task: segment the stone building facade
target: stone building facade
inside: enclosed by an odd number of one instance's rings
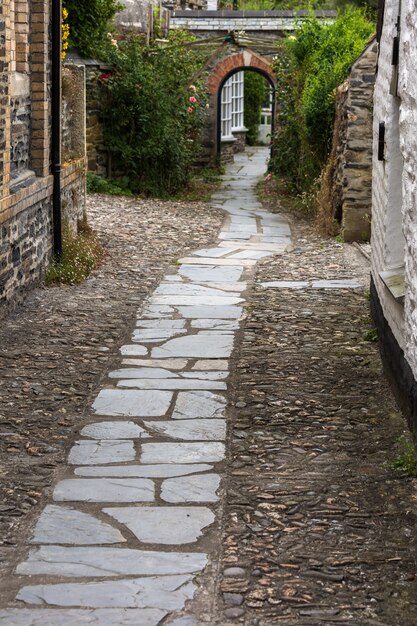
[[[49,0],[2,0],[0,4],[0,315],[23,295],[27,287],[40,279],[50,258],[53,240],[52,225],[52,179],[51,174],[51,63],[50,40],[51,17]],[[70,156],[71,162],[63,168],[62,185],[64,219],[74,225],[84,214],[84,147],[83,132],[79,129],[75,148]],[[82,76],[78,75],[76,80],[78,97],[83,98]],[[72,118],[71,105],[63,108],[64,120]],[[72,121],[68,121],[66,141],[71,143]],[[82,114],[80,109],[74,116],[82,126]]]
[[[384,362],[397,392],[398,401],[407,415],[411,427],[417,431],[417,193],[417,30],[415,24],[416,0],[387,0],[380,6],[378,70],[375,88],[374,107],[373,194],[372,223],[372,273],[371,298],[373,315],[378,328]]]

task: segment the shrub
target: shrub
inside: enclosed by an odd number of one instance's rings
[[[334,106],[336,87],[346,79],[351,65],[362,51],[366,42],[374,28],[363,9],[348,8],[345,12],[340,13],[333,24],[322,24],[314,16],[305,21],[294,36],[288,38],[281,48],[274,62],[274,70],[277,76],[277,99],[278,105],[277,130],[274,139],[274,158],[271,163],[271,167],[275,172],[285,176],[297,191],[307,191],[320,174],[321,169],[328,154],[334,115]]]
[[[253,145],[257,142],[259,124],[261,119],[261,110],[267,93],[265,79],[262,75],[252,71],[246,71],[244,75],[244,123],[248,131],[246,135],[246,141],[249,145]]]
[[[124,180],[122,179],[118,181],[103,178],[91,172],[87,172],[86,180],[88,193],[99,193],[122,196],[128,196],[132,197],[133,195],[128,186],[128,180]]]
[[[111,25],[111,21],[117,12],[124,7],[116,0],[63,0],[64,7],[68,12],[68,20],[70,36],[69,41],[70,46],[76,47],[80,53],[86,56],[93,56],[99,54],[102,50],[107,38],[107,34]]]
[[[115,69],[110,73],[102,76],[104,137],[106,144],[112,153],[113,171],[128,176],[129,186],[134,192],[149,194],[165,195],[174,193],[189,180],[199,144],[199,134],[205,115],[206,97],[201,84],[193,79],[201,65],[200,54],[188,45],[193,39],[183,32],[176,32],[170,36],[168,44],[160,45],[153,42],[148,45],[139,36],[132,36],[121,42],[118,47],[111,46],[108,59]]]

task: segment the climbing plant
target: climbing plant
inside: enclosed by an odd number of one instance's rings
[[[302,24],[297,32],[286,40],[274,61],[274,68],[277,78],[277,90],[278,112],[277,129],[274,139],[274,157],[270,164],[273,171],[285,176],[298,191],[307,191],[319,174],[328,153],[333,124],[336,87],[343,82],[347,76],[352,63],[361,53],[374,28],[364,9],[348,8],[331,24],[324,24],[312,17]]]
[[[261,118],[261,109],[266,96],[266,88],[264,76],[252,71],[246,71],[244,75],[244,123],[248,131],[246,135],[246,140],[249,145],[255,145],[258,135],[258,130]]]
[[[147,44],[139,36],[132,36],[122,41],[116,46],[109,46],[107,58],[114,68],[111,72],[101,75],[103,110],[104,133],[106,144],[112,155],[112,167],[114,175],[121,173],[129,179],[129,188],[138,193],[163,195],[172,194],[188,181],[199,145],[199,136],[206,110],[206,98],[201,83],[193,79],[201,65],[200,54],[188,45],[191,41],[190,35],[176,30],[165,44],[153,42]]]
[[[101,53],[105,44],[108,32],[111,26],[111,21],[117,12],[124,7],[116,0],[63,0],[63,8],[68,11],[69,39],[69,45],[78,49],[80,53],[86,56],[93,56]]]

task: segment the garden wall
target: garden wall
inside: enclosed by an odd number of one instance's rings
[[[325,184],[329,186],[325,195],[326,211],[340,223],[344,241],[361,241],[370,239],[372,196],[372,105],[375,77],[377,45],[373,39],[352,66],[349,78],[337,91],[335,121],[332,150],[325,176]]]

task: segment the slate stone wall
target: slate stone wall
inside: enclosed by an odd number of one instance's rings
[[[349,78],[338,90],[336,100],[335,129],[329,167],[331,167],[330,180],[331,187],[328,197],[330,205],[327,209],[340,223],[344,241],[358,241],[369,240],[372,208],[372,130],[373,94],[375,78],[377,47],[376,41],[373,40],[352,66]]]
[[[31,131],[30,127],[31,117],[31,102],[30,93],[11,98],[11,142],[10,165],[10,173],[12,181],[25,171],[30,169],[30,141]]]

